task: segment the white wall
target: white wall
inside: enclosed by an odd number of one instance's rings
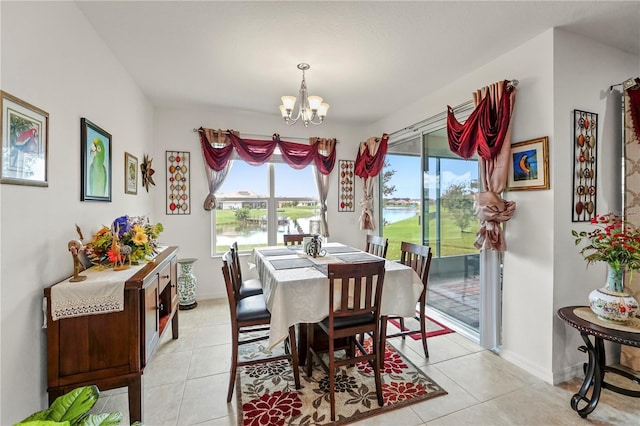
[[[516,213],[506,227],[507,252],[504,259],[502,356],[546,381],[555,383],[566,378],[583,359],[577,350],[579,334],[565,326],[556,316],[557,308],[571,304],[585,304],[590,290],[603,286],[604,269],[593,268],[586,272],[584,262],[573,245],[571,234],[571,146],[572,124],[570,120],[573,109],[582,109],[599,113],[601,138],[600,155],[598,213],[605,212],[619,205],[619,199],[611,195],[619,193],[619,167],[611,145],[615,137],[610,129],[620,121],[611,107],[612,102],[607,92],[608,87],[638,73],[638,58],[560,30],[551,29],[462,78],[371,126],[368,131],[375,132],[384,129],[391,132],[444,111],[447,105],[457,105],[470,99],[473,90],[501,79],[518,79],[517,97],[514,110],[512,143],[549,135],[550,157],[550,190],[506,192],[504,197],[517,203]]]
[[[596,208],[599,215],[610,211],[621,212],[622,207],[621,170],[622,147],[620,91],[610,92],[608,87],[640,74],[637,57],[557,29],[554,40],[554,130],[556,143],[552,154],[554,158],[555,192],[553,235],[554,284],[551,310],[554,314],[560,306],[583,305],[589,292],[604,285],[606,278],[606,267],[603,263],[586,267],[586,263],[576,249],[570,230],[592,230],[591,224],[571,222],[572,210],[571,196],[572,192],[573,130],[573,109],[598,113],[597,166],[596,170],[597,190]],[[565,326],[563,321],[554,316],[552,364],[555,381],[559,382],[581,370],[584,354],[575,349],[584,343],[576,331]],[[615,362],[619,348],[609,347],[608,362]]]
[[[47,406],[46,333],[43,329],[42,298],[44,288],[72,274],[72,260],[66,249],[67,241],[76,237],[75,224],[81,225],[86,240],[103,224],[109,224],[116,216],[153,213],[153,195],[139,189],[138,196],[124,194],[124,152],[128,151],[140,159],[152,149],[153,110],[131,79],[87,22],[73,2],[1,2],[1,89],[49,112],[48,188],[0,184],[1,202],[0,211],[0,249],[3,254],[0,265],[1,400],[0,424],[11,424]],[[80,202],[80,117],[86,117],[112,134],[112,202]]]
[[[194,265],[194,273],[198,279],[197,299],[226,297],[221,272],[221,256],[211,257],[211,213],[204,210],[202,204],[208,193],[205,170],[198,135],[192,129],[201,127],[239,130],[243,134],[268,136],[277,132],[284,141],[288,138],[333,137],[338,138],[336,168],[340,159],[355,160],[359,143],[370,136],[357,130],[331,122],[330,115],[322,126],[305,128],[301,123],[291,126],[285,125],[277,110],[271,115],[207,108],[155,108],[155,144],[154,158],[157,195],[155,209],[156,215],[166,228],[161,240],[180,247],[179,257],[194,257],[199,259]],[[165,189],[166,173],[164,169],[165,154],[167,150],[187,151],[191,152],[191,191],[192,207],[190,215],[165,215]],[[355,212],[337,212],[338,191],[337,175],[334,171],[330,178],[330,190],[328,196],[328,218],[330,234],[329,240],[364,248],[365,232],[359,230],[358,221],[360,209],[358,205]],[[247,264],[248,256],[244,254],[241,258],[243,274],[250,277],[251,272]],[[356,179],[356,201],[362,198],[361,179]],[[316,193],[315,186],[309,191]]]

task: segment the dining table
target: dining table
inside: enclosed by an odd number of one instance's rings
[[[329,279],[327,273],[327,265],[331,263],[345,263],[368,262],[383,259],[358,249],[336,242],[322,244],[323,256],[314,257],[305,254],[301,246],[270,246],[253,249],[252,258],[263,287],[263,293],[267,307],[271,314],[269,338],[269,349],[273,348],[288,337],[288,330],[291,325],[320,322],[329,315]],[[412,268],[398,262],[386,260],[380,315],[395,315],[413,318],[416,314],[416,305],[423,287],[420,278]]]

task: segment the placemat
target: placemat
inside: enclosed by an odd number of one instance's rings
[[[266,257],[271,256],[277,256],[290,255],[292,254],[292,250],[288,248],[276,248],[278,249],[259,250],[262,255]]]
[[[357,252],[361,251],[357,249],[352,247],[346,246],[339,246],[335,247],[324,247],[324,249],[328,254],[343,253]]]
[[[314,264],[314,266],[317,270],[323,274],[323,275],[328,276],[328,264]]]
[[[335,255],[335,257],[347,263],[368,262],[382,260],[382,258],[367,253],[361,252],[351,254],[345,254]]]
[[[635,333],[640,333],[640,318],[633,317],[625,323],[621,323],[612,321],[604,320],[600,318],[588,307],[574,308],[574,314],[580,318],[598,325],[620,331]]]
[[[301,268],[314,266],[314,263],[308,259],[302,258],[294,258],[292,259],[280,259],[269,261],[273,267],[277,270],[297,268]]]

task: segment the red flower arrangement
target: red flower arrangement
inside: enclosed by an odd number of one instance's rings
[[[592,224],[597,225],[596,229],[590,232],[583,231],[579,232],[572,230],[572,234],[575,239],[575,245],[580,245],[584,239],[590,242],[580,250],[580,254],[582,254],[589,264],[599,261],[606,262],[617,272],[627,269],[632,271],[640,269],[640,231],[634,226],[625,221],[618,215],[611,213],[603,215],[597,215],[590,220]]]

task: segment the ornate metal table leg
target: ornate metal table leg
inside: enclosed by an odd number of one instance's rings
[[[571,406],[582,418],[586,418],[596,407],[599,401],[604,376],[605,356],[604,345],[602,339],[595,337],[595,347],[589,339],[589,335],[585,333],[580,333],[587,346],[582,346],[577,349],[588,354],[589,358],[588,364],[585,365],[585,378],[579,392],[574,395],[571,400]],[[587,402],[586,406],[579,408],[579,402]],[[591,397],[586,397],[591,387]]]

